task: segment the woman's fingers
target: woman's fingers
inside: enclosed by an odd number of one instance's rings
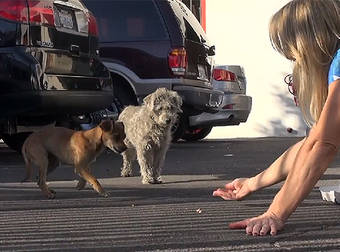
[[[255,236],[259,235],[263,236],[268,234],[270,232],[271,235],[276,235],[278,231],[282,229],[284,225],[282,221],[278,219],[276,219],[270,216],[262,216],[264,215],[250,219],[246,219],[241,221],[230,223],[229,226],[230,229],[245,229],[245,230],[248,235],[252,235]]]
[[[246,234],[251,235],[253,234],[253,231],[254,223],[250,222],[252,223],[248,223],[248,225],[246,227]]]
[[[242,229],[246,228],[249,222],[249,219],[247,219],[240,221],[231,223],[229,224],[229,228],[232,229]]]
[[[278,230],[279,224],[277,223],[274,222],[276,221],[270,221],[270,233],[272,236],[276,235]]]
[[[217,196],[221,197],[225,200],[230,200],[235,199],[235,194],[231,191],[225,190],[220,188],[218,189],[213,192],[213,196]]]
[[[267,235],[267,234],[271,228],[270,227],[268,224],[264,224],[261,229],[260,231],[260,235],[262,236]]]
[[[256,219],[255,220],[251,220],[248,224],[246,228],[246,234],[256,236],[260,235],[262,236],[267,235],[267,233],[275,227],[271,225],[268,225],[266,220]],[[272,234],[272,231],[271,232]]]
[[[253,226],[252,233],[254,236],[258,236],[259,235],[262,228],[262,225],[259,223],[257,223]]]
[[[233,190],[231,191],[235,190],[236,190],[236,189],[233,183],[229,183],[225,185],[225,189],[229,190]]]

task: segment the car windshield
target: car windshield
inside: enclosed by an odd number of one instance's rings
[[[99,36],[100,42],[131,41],[159,40],[163,40],[168,38],[162,19],[157,8],[152,0],[145,0],[141,1],[135,0],[124,1],[120,0],[95,0],[97,1],[89,0],[83,1],[87,8],[91,10],[96,17],[99,29]]]

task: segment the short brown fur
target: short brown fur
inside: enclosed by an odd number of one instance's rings
[[[101,122],[98,126],[90,130],[78,131],[60,127],[50,127],[46,128],[41,131],[31,134],[26,140],[22,148],[22,153],[24,158],[27,173],[25,179],[21,182],[29,181],[32,176],[32,165],[36,165],[39,169],[39,178],[37,183],[45,196],[50,199],[55,198],[55,192],[47,187],[46,180],[47,174],[55,169],[61,162],[74,165],[75,171],[80,177],[79,181],[76,187],[79,190],[83,189],[87,182],[92,185],[93,189],[101,195],[107,197],[108,195],[94,176],[90,173],[90,163],[94,162],[99,154],[107,147],[118,153],[123,152],[126,148],[124,141],[125,137],[124,126],[121,122],[115,122],[110,120],[106,120]]]

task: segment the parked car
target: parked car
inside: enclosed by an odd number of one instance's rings
[[[61,1],[45,0],[0,0],[0,84],[1,88],[0,99],[0,138],[11,147],[18,150],[29,132],[44,125],[54,123],[62,125],[68,125],[90,120],[87,114],[111,106],[113,97],[112,82],[109,72],[99,59],[98,46],[98,31],[95,18],[84,6],[80,0],[65,0]]]
[[[189,126],[189,117],[201,114],[203,112],[214,112],[223,99],[223,92],[213,89],[211,82],[214,48],[208,41],[207,37],[200,24],[192,13],[181,1],[175,0],[168,1],[160,0],[131,0],[127,1],[117,0],[83,0],[84,4],[93,12],[97,19],[99,31],[100,57],[109,70],[113,80],[114,90],[120,109],[127,105],[134,105],[141,104],[144,97],[160,87],[165,87],[178,92],[184,100],[183,112],[173,136],[175,140],[180,138]]]
[[[190,125],[182,137],[182,138],[188,141],[196,141],[205,138],[210,132],[214,126],[220,126],[237,125],[246,122],[251,111],[252,105],[252,97],[246,95],[246,89],[247,83],[243,68],[238,65],[222,65],[218,66],[215,66],[213,70],[213,81],[212,79],[213,88],[224,92],[224,96],[223,101],[218,108],[218,113],[210,113],[204,112],[198,115],[189,117]]]

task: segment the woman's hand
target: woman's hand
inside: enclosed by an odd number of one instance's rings
[[[262,236],[266,235],[270,232],[270,235],[276,235],[278,231],[283,229],[284,225],[284,221],[279,218],[274,214],[270,212],[267,211],[267,212],[257,217],[236,222],[230,223],[229,226],[230,229],[245,229],[247,234],[250,235],[256,236],[258,235]]]
[[[225,188],[220,188],[216,190],[213,192],[213,196],[218,196],[224,199],[225,200],[240,200],[251,193],[252,191],[250,188],[250,179],[248,178],[238,178],[232,181],[232,182],[225,185]]]

